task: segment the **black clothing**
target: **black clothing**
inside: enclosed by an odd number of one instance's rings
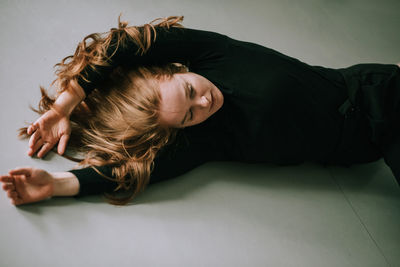
[[[150,183],[178,176],[208,161],[270,162],[282,165],[299,164],[309,160],[327,164],[348,164],[375,161],[383,155],[380,145],[382,137],[388,132],[388,124],[392,119],[398,102],[400,89],[400,72],[397,65],[383,64],[359,64],[349,68],[335,69],[309,65],[298,60],[257,44],[235,40],[224,35],[212,32],[183,28],[172,28],[168,30],[157,26],[157,39],[148,52],[142,56],[136,55],[137,47],[133,42],[130,46],[119,49],[112,59],[111,67],[102,67],[100,73],[84,70],[90,84],[81,79],[79,83],[88,95],[108,74],[118,64],[159,64],[167,62],[176,62],[184,64],[193,72],[203,76],[216,85],[224,95],[223,107],[201,124],[185,128],[178,137],[177,142],[164,148],[157,156],[150,179]],[[79,196],[111,191],[117,184],[105,179],[89,167],[78,170],[69,170],[79,178],[80,188]],[[111,168],[107,166],[95,167],[106,175],[111,177]]]

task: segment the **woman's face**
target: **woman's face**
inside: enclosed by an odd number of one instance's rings
[[[177,128],[182,128],[198,124],[204,121],[222,107],[224,100],[223,94],[216,86],[203,76],[191,72],[174,74],[171,79],[164,79],[160,81],[160,91],[161,95],[160,112],[160,123],[165,126]]]

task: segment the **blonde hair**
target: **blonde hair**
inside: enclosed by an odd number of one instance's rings
[[[164,78],[171,78],[173,74],[187,72],[187,68],[183,65],[174,63],[167,63],[162,65],[137,66],[133,67],[119,66],[115,67],[110,74],[95,85],[95,89],[87,97],[73,112],[70,117],[72,131],[68,146],[78,152],[85,153],[85,159],[78,159],[63,155],[68,159],[79,161],[79,165],[88,165],[105,178],[119,183],[114,192],[123,189],[129,194],[123,197],[117,197],[111,194],[105,193],[106,200],[111,204],[124,206],[147,187],[154,164],[154,160],[158,151],[164,146],[174,141],[179,129],[160,126],[159,120],[159,106],[161,98],[159,90],[159,81]],[[113,28],[108,32],[101,34],[96,33],[88,35],[79,44],[73,56],[66,57],[59,63],[55,65],[57,78],[51,84],[58,84],[57,96],[66,90],[73,90],[69,85],[72,80],[82,79],[89,83],[86,70],[96,71],[103,66],[109,66],[113,55],[120,49],[127,46],[128,42],[134,41],[138,48],[137,54],[144,55],[156,39],[156,32],[155,27],[183,27],[178,22],[184,20],[182,16],[154,20],[148,24],[141,26],[127,26],[128,22],[121,22],[118,17],[118,29]],[[40,87],[42,96],[37,110],[31,107],[33,111],[42,114],[50,109],[56,99],[49,96],[44,88]],[[112,174],[115,178],[108,177],[100,172],[95,166],[106,166],[112,167]],[[19,136],[23,138],[29,138],[26,132],[27,126],[19,129]],[[153,25],[158,20],[162,21]],[[87,44],[88,39],[92,41]]]

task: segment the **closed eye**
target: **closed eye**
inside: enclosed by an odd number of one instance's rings
[[[193,99],[195,95],[195,91],[192,86],[193,85],[189,84],[190,94],[190,98]],[[190,121],[193,120],[193,113],[192,109],[188,110],[190,111]]]
[[[192,99],[194,97],[195,93],[194,89],[193,89],[191,84],[189,84],[190,90],[190,98]]]

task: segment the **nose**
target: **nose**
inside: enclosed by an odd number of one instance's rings
[[[197,103],[199,107],[206,108],[210,106],[211,104],[211,96],[210,96],[207,98],[204,94],[198,101],[198,103]]]

